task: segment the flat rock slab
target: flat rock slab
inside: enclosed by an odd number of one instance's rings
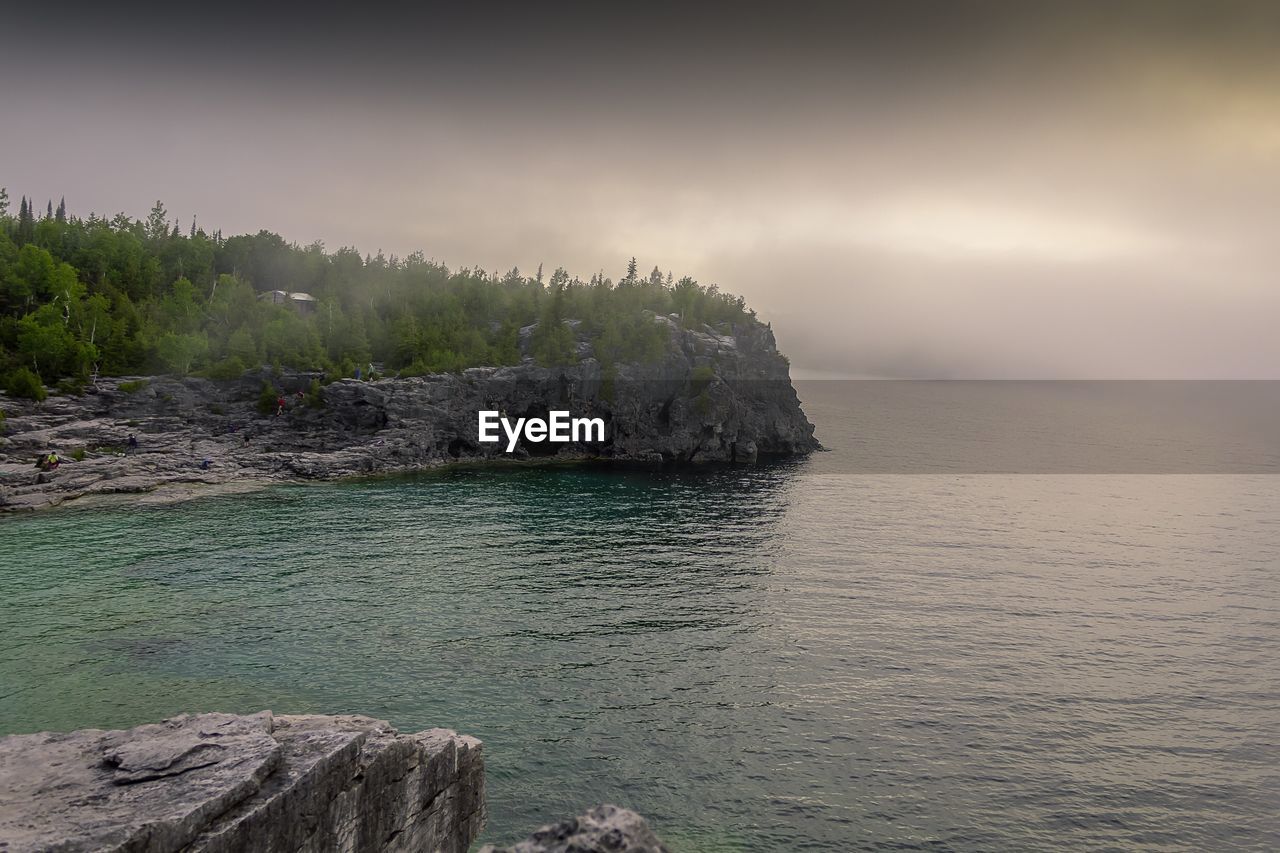
[[[253,793],[280,764],[282,746],[271,735],[272,718],[266,713],[244,717],[224,714],[189,715],[124,731],[83,730],[65,734],[37,734],[7,737],[0,742],[0,836],[9,851],[40,850],[86,851],[106,849],[173,850],[191,842],[209,821]]]
[[[184,716],[123,731],[84,730],[65,734],[14,735],[0,740],[0,852],[147,851],[350,851],[419,850],[465,851],[482,828],[484,817],[483,761],[480,742],[443,729],[403,736],[385,722],[359,716],[274,716],[267,711],[247,716],[213,713]]]

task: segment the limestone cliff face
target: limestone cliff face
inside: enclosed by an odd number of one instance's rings
[[[527,357],[521,365],[471,369],[461,374],[373,381],[340,380],[324,386],[319,406],[300,397],[317,374],[252,372],[233,382],[165,377],[101,380],[99,387],[79,397],[53,397],[41,404],[0,398],[7,419],[0,441],[0,510],[39,508],[86,494],[149,491],[159,487],[312,478],[323,479],[382,472],[415,470],[465,460],[513,461],[532,458],[597,459],[629,464],[754,463],[764,458],[804,455],[820,447],[789,380],[787,361],[777,352],[771,330],[755,322],[723,335],[711,329],[689,330],[660,315],[652,319],[669,330],[667,351],[659,364],[604,367],[580,341],[580,362],[567,368],[543,368]],[[523,442],[509,455],[505,443],[479,442],[477,411],[497,410],[509,418],[545,417],[550,410],[568,410],[576,417],[600,417],[606,424],[604,441],[559,444]],[[265,382],[281,390],[288,400],[281,417],[258,413],[256,403]],[[36,456],[52,448],[65,460],[57,472],[42,475],[32,467]],[[140,442],[136,451],[125,451],[130,434]],[[70,458],[76,448],[87,450],[83,461]]]
[[[541,368],[530,362],[510,367],[469,369],[460,375],[368,383],[342,381],[325,387],[326,408],[308,414],[313,425],[324,431],[377,432],[396,449],[401,463],[410,465],[461,458],[508,459],[505,440],[497,445],[479,442],[476,411],[484,409],[499,411],[509,418],[546,416],[550,410],[568,410],[575,416],[602,418],[606,425],[604,442],[554,444],[521,442],[514,456],[587,456],[621,462],[688,464],[723,462],[752,463],[763,457],[803,455],[819,447],[790,382],[787,361],[777,352],[771,330],[754,325],[733,336],[681,329],[667,318],[655,318],[670,327],[671,342],[665,359],[658,365],[621,365],[609,371],[588,355],[580,364],[563,368]],[[262,379],[253,376],[249,384],[258,388]]]
[[[435,851],[464,853],[479,833],[484,823],[484,776],[480,742],[442,729],[402,736],[384,722],[357,716],[277,716],[264,712],[252,715],[209,714],[189,715],[124,731],[85,730],[64,734],[17,735],[0,740],[0,846],[6,853],[104,851],[218,853],[237,851]]]

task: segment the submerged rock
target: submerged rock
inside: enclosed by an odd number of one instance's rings
[[[360,716],[278,716],[265,712],[247,716],[214,713],[184,716],[123,731],[83,730],[65,734],[14,735],[0,740],[0,849],[7,851],[144,851],[148,853],[238,851],[466,851],[484,824],[484,775],[480,741],[441,728],[404,736],[384,722]]]
[[[634,812],[614,805],[600,805],[578,817],[541,827],[527,839],[509,847],[485,846],[479,853],[670,853],[669,849],[659,840],[642,817]]]

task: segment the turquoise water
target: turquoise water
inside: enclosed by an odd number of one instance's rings
[[[446,725],[486,741],[491,840],[504,840],[603,800],[644,812],[676,850],[1027,849],[1063,846],[1275,849],[1280,843],[1280,477],[1229,475],[859,475],[840,473],[836,453],[805,462],[692,475],[569,469],[485,471],[298,487],[170,505],[80,508],[0,520],[0,729],[7,732],[131,725],[192,709],[358,712],[388,719],[404,731]],[[831,445],[841,425],[819,420],[819,436]]]

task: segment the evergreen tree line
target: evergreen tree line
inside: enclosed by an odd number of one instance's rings
[[[503,275],[470,268],[453,271],[417,251],[406,257],[364,256],[350,247],[328,253],[320,242],[303,248],[267,231],[224,238],[219,230],[208,234],[194,219],[186,230],[173,221],[159,201],[145,220],[68,216],[65,199],[38,212],[25,196],[13,215],[7,193],[0,188],[0,378],[9,393],[42,397],[42,385],[77,386],[94,376],[164,372],[228,378],[264,364],[348,375],[373,360],[402,375],[457,371],[472,366],[517,364],[519,328],[537,322],[530,346],[537,362],[551,367],[576,362],[575,335],[585,335],[604,365],[661,359],[669,332],[648,312],[675,316],[689,328],[707,324],[724,331],[755,318],[742,299],[656,269],[642,277],[633,258],[617,283],[600,273],[585,282],[559,268],[544,280],[541,266],[532,278],[514,269]],[[269,290],[309,293],[316,298],[313,311],[258,298]]]

